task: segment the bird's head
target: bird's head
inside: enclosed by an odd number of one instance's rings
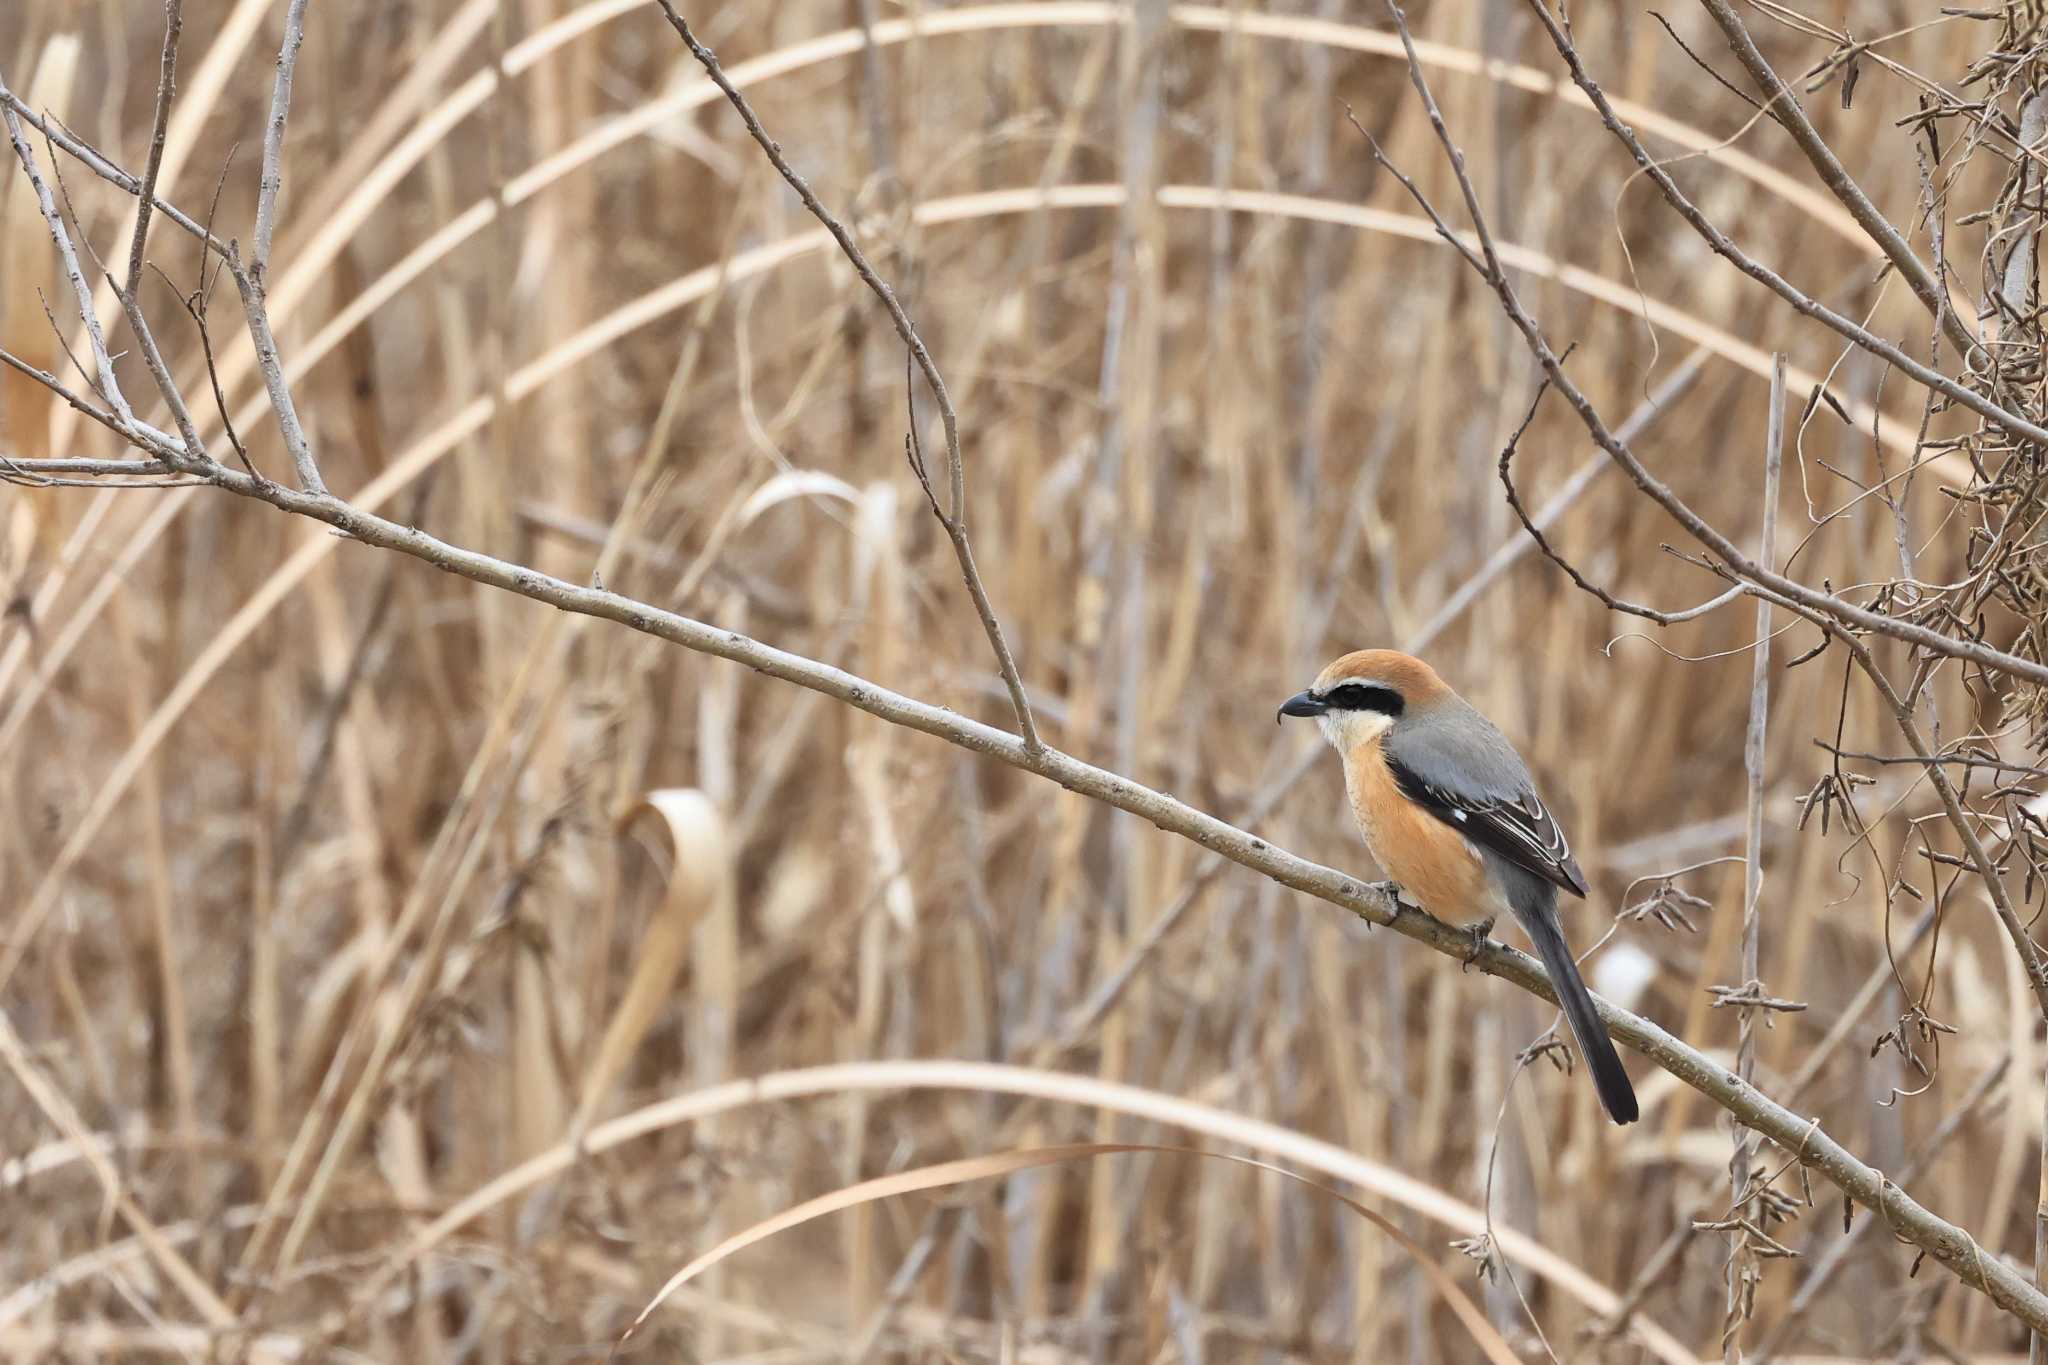
[[[1276,717],[1313,717],[1326,739],[1341,752],[1381,737],[1386,731],[1452,695],[1448,686],[1425,662],[1399,651],[1383,650],[1358,650],[1338,658],[1323,669],[1311,687],[1284,702]]]

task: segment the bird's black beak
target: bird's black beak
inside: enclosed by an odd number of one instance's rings
[[[1309,692],[1304,691],[1292,697],[1282,704],[1276,716],[1276,722],[1285,717],[1314,717],[1322,715],[1329,709],[1328,703]]]

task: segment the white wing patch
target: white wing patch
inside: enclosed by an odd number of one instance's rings
[[[1411,798],[1473,840],[1560,887],[1583,897],[1586,887],[1561,828],[1532,790],[1513,798],[1473,798],[1426,782],[1404,765],[1392,763],[1397,784]]]

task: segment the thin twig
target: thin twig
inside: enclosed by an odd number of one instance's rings
[[[1622,466],[1634,483],[1720,559],[1728,574],[1748,582],[1749,590],[1773,594],[1779,605],[1798,612],[1840,640],[1886,698],[1908,742],[1928,763],[1927,773],[1992,900],[1995,912],[2025,967],[2040,1010],[2048,1018],[2048,965],[2018,916],[1992,862],[1970,825],[1955,791],[1920,732],[1910,706],[1898,697],[1857,630],[1887,635],[1939,655],[1959,658],[2034,681],[2048,681],[2048,666],[1989,648],[1976,639],[1957,640],[1928,627],[1856,606],[1832,593],[1815,590],[1752,560],[1646,468],[1628,445],[1616,439],[1589,398],[1570,379],[1500,266],[1463,161],[1431,95],[1400,9],[1388,1],[1408,51],[1411,81],[1420,92],[1465,198],[1485,259],[1482,275],[1554,386],[1570,403],[1598,445]],[[1565,52],[1570,50],[1570,39],[1538,4],[1539,11]],[[1405,180],[1426,212],[1448,233],[1433,205]]]
[[[284,375],[284,367],[269,321],[262,286],[231,250],[226,266],[237,284],[265,387],[300,484],[306,492],[322,496],[327,493]]]
[[[222,431],[242,466],[253,476],[261,477],[237,431],[231,410],[221,383],[219,369],[212,344],[208,315],[206,275],[206,258],[202,255],[200,265],[202,284],[188,295],[179,293],[181,303],[194,324],[201,348],[201,356]],[[169,278],[164,276],[165,284],[170,285]],[[217,270],[213,279],[219,279]]]
[[[309,0],[292,0],[286,14],[285,31],[277,63],[273,97],[266,128],[252,254],[245,266],[231,243],[225,260],[242,300],[259,369],[297,478],[307,493],[326,494],[326,489],[283,372],[283,365],[267,312],[267,275],[282,179],[282,161],[295,66],[303,42],[304,16]]]
[[[1538,389],[1524,418],[1506,442],[1497,461],[1497,471],[1509,505],[1535,548],[1569,577],[1575,585],[1613,610],[1669,626],[1699,618],[1730,602],[1743,591],[1738,585],[1693,608],[1669,612],[1617,597],[1586,577],[1580,570],[1553,547],[1545,533],[1545,518],[1530,515],[1512,477],[1512,463],[1521,439],[1531,425],[1550,382],[1547,375],[1539,383]],[[1603,468],[1613,463],[1601,456],[1594,457]],[[1626,434],[1616,439],[1628,440]]]
[[[119,391],[93,301],[62,214],[58,212],[47,185],[43,182],[12,110],[2,110],[23,166],[45,208],[46,225],[70,276],[97,364],[101,366],[100,390],[122,422],[132,429],[142,426]],[[83,236],[85,248],[117,294],[140,345],[143,360],[173,416],[183,440],[183,448],[159,447],[154,451],[180,473],[204,474],[211,461],[180,393],[157,346],[132,290],[124,290]],[[68,203],[70,199],[52,149],[53,171]],[[134,267],[139,271],[141,242],[139,235],[132,247]]]
[[[1743,755],[1748,782],[1746,823],[1747,843],[1739,978],[1742,992],[1763,995],[1760,960],[1760,914],[1764,844],[1763,821],[1770,666],[1771,602],[1761,597],[1757,600],[1749,716]],[[1767,566],[1776,564],[1776,535],[1785,415],[1785,355],[1774,353],[1767,424],[1763,506],[1758,559]],[[1746,1231],[1732,1234],[1733,1245],[1727,1271],[1727,1307],[1723,1333],[1723,1359],[1730,1365],[1741,1360],[1740,1327],[1749,1315],[1758,1274],[1755,1252]],[[1729,1165],[1736,1222],[1744,1222],[1744,1210],[1752,1196],[1753,1135],[1738,1131]],[[1754,1081],[1756,1058],[1754,1007],[1745,1005],[1738,1010],[1737,1073],[1746,1081]]]
[[[46,119],[21,100],[0,81],[0,105],[25,122],[47,140],[79,161],[96,175],[132,195],[143,196],[146,188],[141,179],[121,167],[104,154],[74,135],[55,119]],[[204,244],[207,251],[223,259],[228,255],[228,244],[176,206],[151,192],[147,200],[155,211]]]
[[[1756,1365],[1764,1365],[1792,1342],[1794,1332],[1811,1324],[1810,1308],[1838,1271],[1845,1266],[1873,1220],[1856,1223],[1818,1258],[1769,1332],[1749,1358]],[[1915,1180],[2000,1084],[2009,1069],[2013,1053],[2008,1049],[1987,1069],[1957,1106],[1944,1115],[1932,1134],[1901,1168],[1897,1180],[1902,1184]]]
[[[1626,443],[1618,441],[1585,394],[1565,376],[1555,354],[1506,277],[1462,160],[1426,83],[1403,17],[1398,24],[1408,49],[1411,80],[1422,93],[1439,141],[1446,147],[1469,210],[1475,214],[1475,229],[1483,260],[1461,247],[1461,252],[1502,301],[1503,308],[1555,386],[1576,411],[1597,444],[1621,466],[1634,484],[1666,510],[1687,532],[1713,552],[1731,576],[1748,582],[1749,590],[1773,593],[1781,605],[1855,629],[1886,635],[1938,654],[1961,659],[2035,683],[2048,684],[2048,664],[1994,649],[1977,640],[1958,640],[1931,628],[1873,611],[1760,566],[1646,468]],[[1407,177],[1401,177],[1413,197],[1446,238],[1456,240],[1452,229]],[[2048,446],[2048,429],[2035,428]]]
[[[2048,429],[1910,356],[1903,349],[1807,295],[1770,268],[1746,253],[1703,214],[1615,111],[1601,87],[1588,74],[1572,37],[1541,0],[1527,0],[1569,69],[1573,81],[1592,104],[1601,119],[1672,206],[1713,251],[1750,278],[1764,285],[1802,316],[1814,319],[1864,350],[1887,361],[1904,374],[1983,417],[2040,444],[2048,445]]]
[[[1600,473],[1614,466],[1604,452],[1595,452],[1567,479],[1561,489],[1533,515],[1521,515],[1518,491],[1510,490],[1511,501],[1528,535],[1512,538],[1495,551],[1485,565],[1452,594],[1415,635],[1422,642],[1407,651],[1413,653],[1426,646],[1492,582],[1532,550],[1547,546],[1543,534],[1573,505]],[[1617,439],[1632,441],[1644,434],[1665,409],[1692,386],[1709,354],[1703,348],[1695,350],[1643,400],[1617,430]]]
[[[273,96],[265,131],[258,201],[249,271],[260,287],[266,283],[276,220],[277,204],[282,185],[282,160],[296,64],[304,37],[304,20],[309,0],[291,0],[285,19],[284,33],[276,66]]]
[[[11,106],[0,110],[16,155],[30,183],[49,234],[58,251],[91,347],[98,390],[120,420],[133,425],[136,417],[121,391],[93,302],[92,293],[51,190],[39,170],[32,149]],[[4,79],[0,79],[0,91],[5,89]]]
[[[117,296],[137,340],[144,363],[171,413],[184,443],[185,461],[179,463],[180,472],[201,472],[212,462],[183,397],[172,376],[133,292],[121,290],[109,273],[109,285],[115,285]]]
[[[95,406],[55,376],[32,365],[0,346],[0,364],[15,370],[48,390],[82,415],[107,429],[153,458],[175,467],[183,457],[179,439],[142,421],[124,422],[118,415]]]
[[[1894,971],[1889,956],[1870,972],[1822,1038],[1803,1058],[1798,1071],[1787,1081],[1782,1098],[1787,1107],[1800,1105],[1809,1088],[1854,1031],[1882,991],[1893,982]],[[1664,1279],[1698,1230],[1696,1224],[1710,1215],[1704,1204],[1677,1221],[1663,1242],[1645,1259],[1614,1310],[1602,1324],[1602,1334],[1611,1337],[1623,1330],[1650,1290]],[[1910,926],[1897,952],[1909,952],[1928,934],[1938,914],[1931,906]]]
[[[1983,354],[1982,344],[1969,332],[1953,309],[1944,308],[1945,291],[1942,284],[1889,221],[1874,206],[1808,118],[1794,93],[1786,86],[1766,60],[1728,0],[1700,0],[1726,38],[1733,52],[1766,97],[1766,101],[1829,189],[1888,258],[1930,313],[1946,319],[1946,336],[1965,358]],[[1539,9],[1543,0],[1530,0]]]
[[[142,180],[137,192],[137,214],[131,243],[125,293],[134,297],[140,285],[146,240],[152,216],[156,185],[164,153],[171,107],[175,92],[176,60],[182,25],[182,0],[164,0],[166,31],[161,51],[159,79],[149,152]]]
[[[173,467],[158,459],[102,459],[78,457],[18,458],[0,455],[0,471],[26,475],[60,477],[79,479],[114,477],[160,476],[175,472]]]
[[[1842,642],[1863,673],[1871,680],[1893,715],[1900,732],[1923,764],[1923,771],[1942,804],[1945,815],[1965,849],[1971,867],[1980,878],[1995,913],[2021,961],[2043,1017],[2048,1019],[2048,960],[2034,942],[1998,868],[1965,811],[1958,791],[1922,732],[1911,701],[1901,696],[1882,670],[1865,641],[1843,635]]]
[[[748,131],[783,178],[833,238],[864,283],[880,299],[932,393],[939,410],[946,446],[950,487],[948,509],[941,513],[919,459],[913,456],[912,465],[937,517],[952,543],[967,588],[996,658],[1014,709],[1020,734],[1030,749],[1042,746],[1024,686],[984,583],[976,567],[968,537],[964,471],[957,416],[939,370],[892,287],[878,275],[848,229],[818,198],[805,179],[793,168],[740,91],[731,83],[714,53],[697,38],[670,0],[657,0],[667,20],[740,115]]]

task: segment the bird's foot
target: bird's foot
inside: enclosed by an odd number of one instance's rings
[[[1398,906],[1403,903],[1402,890],[1399,884],[1392,880],[1384,880],[1369,884],[1368,890],[1384,896]]]
[[[1463,931],[1471,938],[1471,947],[1462,960],[1467,969],[1491,946],[1490,933],[1496,921],[1496,916],[1489,915],[1482,919],[1470,922],[1463,926]]]

